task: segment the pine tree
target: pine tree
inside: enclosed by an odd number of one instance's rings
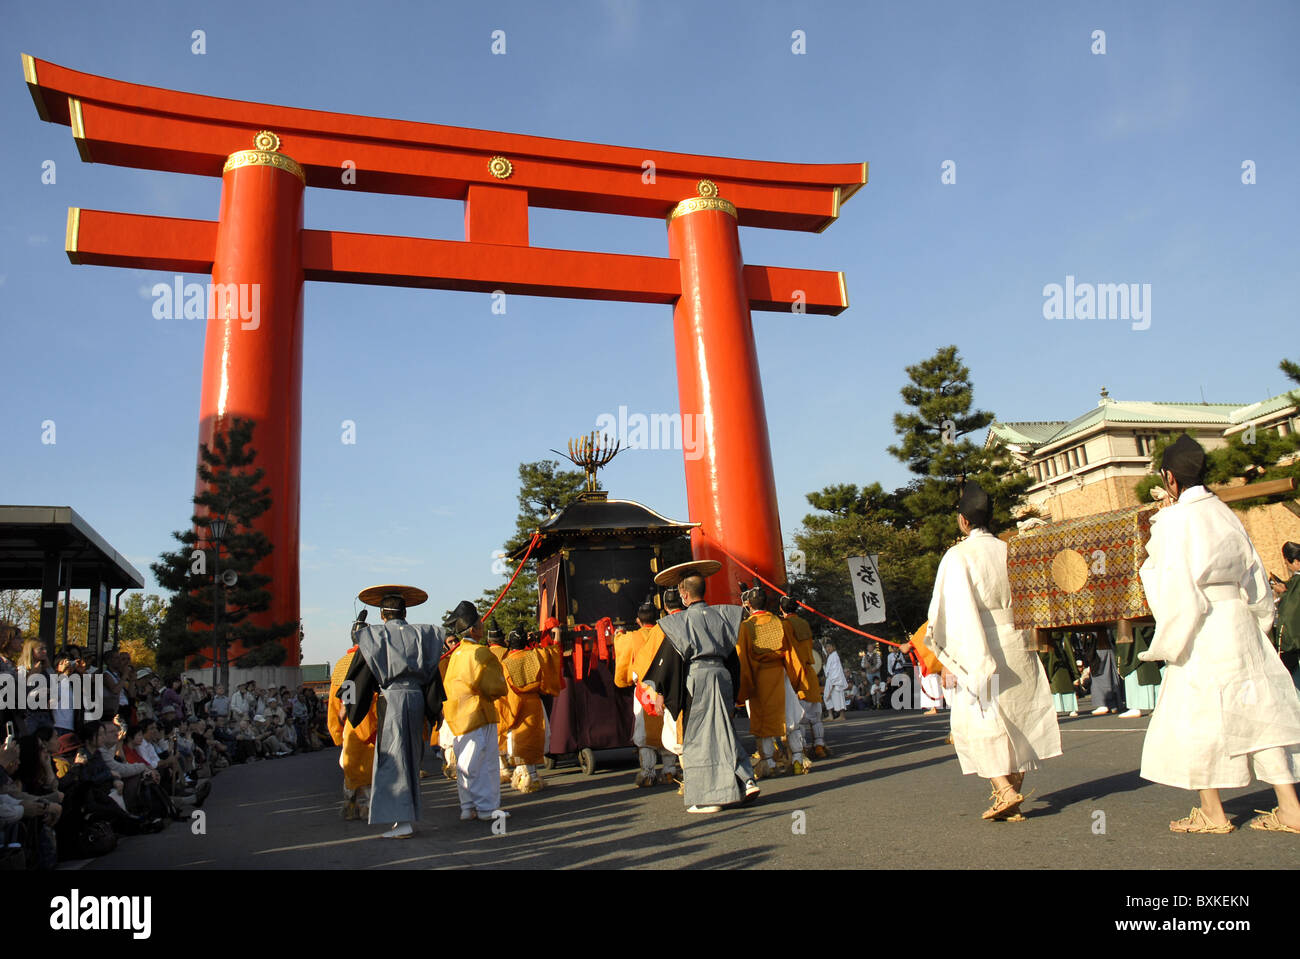
[[[216,654],[220,683],[229,686],[228,649],[238,641],[248,650],[233,663],[240,667],[278,665],[287,654],[280,640],[299,631],[298,622],[276,623],[262,628],[250,621],[251,614],[269,610],[271,577],[254,570],[272,551],[273,545],[265,535],[252,527],[254,521],[272,507],[270,489],[260,486],[265,471],[255,466],[256,452],[252,445],[254,422],[236,417],[226,430],[215,433],[212,448],[202,444],[198,472],[204,489],[192,499],[197,508],[189,529],[171,534],[181,548],[163,555],[151,567],[160,585],[174,595],[160,631],[158,659],[162,669],[177,672],[184,668],[206,665],[197,654],[214,643],[212,627],[215,621],[214,580],[217,568],[235,573],[235,584],[224,589]],[[220,544],[220,557],[215,554],[210,523],[221,516],[230,524]],[[201,539],[195,528],[205,531]]]
[[[900,641],[925,620],[933,578],[928,558],[903,502],[907,488],[886,493],[878,483],[860,489],[855,485],[837,485],[806,495],[809,502],[818,512],[805,516],[800,530],[794,536],[795,545],[804,555],[804,572],[791,585],[790,593],[827,615],[853,626],[858,622],[846,560],[850,556],[877,554],[888,618],[885,623],[862,627],[865,632]],[[815,633],[833,637],[847,663],[865,648],[865,639],[808,614]]]
[[[515,532],[503,546],[507,556],[527,545],[535,530],[552,515],[571,503],[585,487],[585,473],[580,470],[561,470],[559,461],[544,460],[521,464],[519,468],[520,488],[518,496],[519,512],[517,516]],[[530,558],[526,568],[520,571],[514,583],[498,605],[493,615],[505,632],[517,627],[531,630],[537,626],[537,607],[536,562]],[[485,613],[516,568],[517,560],[503,559],[505,570],[500,586],[485,590],[478,605]]]
[[[1248,430],[1230,436],[1225,447],[1206,451],[1206,485],[1220,486],[1248,476],[1252,482],[1294,477],[1300,485],[1300,459],[1280,462],[1300,450],[1300,438],[1295,435],[1283,437],[1274,429]],[[1139,502],[1152,502],[1151,489],[1164,485],[1158,471],[1165,450],[1181,436],[1191,434],[1181,433],[1160,438],[1152,446],[1150,474],[1138,481],[1135,490]],[[1278,502],[1295,501],[1295,492],[1285,492],[1270,496],[1234,501],[1229,504],[1234,510],[1245,511],[1255,506]]]
[[[1031,481],[1027,473],[1009,466],[1005,455],[999,448],[987,449],[968,438],[993,423],[993,413],[973,409],[974,392],[969,373],[954,345],[939,349],[933,357],[905,369],[911,382],[899,391],[910,411],[894,415],[894,426],[902,441],[887,450],[920,478],[902,502],[917,523],[923,547],[932,554],[934,570],[943,551],[959,538],[956,511],[962,485],[969,479],[976,479],[993,500],[993,526],[998,529],[1012,522],[1012,510],[1019,505]]]

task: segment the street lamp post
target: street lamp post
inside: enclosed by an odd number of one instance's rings
[[[228,668],[226,650],[221,634],[221,615],[224,602],[224,594],[220,566],[220,547],[228,529],[228,520],[223,516],[210,520],[209,530],[214,552],[214,618],[213,639],[215,651],[213,685],[228,686]]]

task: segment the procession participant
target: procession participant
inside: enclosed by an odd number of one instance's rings
[[[828,758],[831,754],[824,742],[824,725],[822,721],[823,696],[818,677],[812,630],[808,622],[796,613],[797,602],[789,596],[782,596],[779,605],[786,622],[790,624],[793,636],[792,641],[803,667],[805,686],[801,699],[804,715],[801,730],[805,745],[810,739],[814,744],[810,752],[810,758],[815,760]]]
[[[457,772],[454,748],[454,736],[444,716],[436,725],[435,730],[430,739],[430,744],[436,746],[441,750],[443,757],[442,771],[444,776],[452,781],[457,781]],[[452,654],[460,642],[460,638],[449,633],[444,651],[439,661],[439,676],[445,691],[447,669]]]
[[[671,781],[676,770],[676,754],[663,747],[662,738],[664,726],[663,713],[654,706],[654,695],[639,680],[652,661],[664,636],[656,624],[658,612],[650,598],[637,609],[638,630],[617,636],[615,642],[615,685],[622,687],[634,687],[633,708],[634,721],[632,739],[638,750],[639,768],[634,782],[638,788]],[[665,766],[657,779],[655,770],[661,755]],[[652,645],[653,649],[646,658],[641,656],[642,649]],[[647,699],[651,708],[647,709]]]
[[[655,576],[656,586],[676,586],[686,609],[659,622],[668,642],[661,643],[658,655],[643,682],[665,698],[665,706],[683,725],[684,798],[688,813],[712,813],[758,795],[759,789],[732,722],[739,665],[734,644],[742,611],[737,605],[712,607],[704,600],[705,578],[722,567],[716,560],[701,560],[671,567]]]
[[[507,686],[511,723],[506,733],[508,755],[507,760],[514,768],[510,782],[518,792],[527,793],[539,790],[545,785],[537,769],[545,760],[546,736],[546,717],[541,698],[542,694],[554,695],[560,691],[563,654],[560,646],[552,645],[542,648],[528,649],[528,635],[521,629],[515,629],[510,635],[507,642],[508,652],[502,664]]]
[[[353,701],[347,707],[347,718],[356,728],[362,725],[380,689],[384,703],[374,758],[368,823],[393,822],[393,828],[383,833],[383,838],[409,838],[421,813],[419,770],[423,752],[425,717],[437,719],[442,698],[437,667],[445,636],[443,628],[426,624],[410,624],[405,619],[408,606],[420,605],[429,598],[423,590],[411,586],[381,585],[364,589],[357,597],[363,604],[380,607],[382,623],[373,625],[354,624],[353,639],[358,649],[346,678],[352,682]]]
[[[1061,754],[1060,736],[1047,679],[1032,647],[1031,632],[1014,628],[1007,564],[1007,544],[987,531],[993,508],[990,498],[976,481],[968,480],[960,498],[958,523],[964,538],[945,553],[938,570],[928,617],[931,628],[926,644],[942,661],[944,685],[956,688],[951,713],[952,736],[963,774],[976,774],[992,781],[992,806],[982,814],[985,820],[1019,820],[1024,773],[1037,767],[1038,762]]]
[[[1157,626],[1151,647],[1139,657],[1148,662],[1164,660],[1166,668],[1158,703],[1147,730],[1140,773],[1144,779],[1198,792],[1200,803],[1186,818],[1169,823],[1172,832],[1226,834],[1234,830],[1223,809],[1218,790],[1248,786],[1254,777],[1273,786],[1279,806],[1251,822],[1254,829],[1300,833],[1300,808],[1294,784],[1300,780],[1300,697],[1266,636],[1275,612],[1263,563],[1233,510],[1204,487],[1205,455],[1199,444],[1184,435],[1165,450],[1159,468],[1172,502],[1153,519],[1147,559],[1138,571]]]
[[[1047,676],[1055,710],[1058,715],[1078,716],[1078,704],[1074,686],[1081,680],[1075,658],[1075,654],[1067,636],[1062,633],[1042,631],[1046,637],[1039,649],[1039,657]]]
[[[677,721],[677,716],[667,707],[663,696],[647,687],[647,693],[653,695],[656,707],[663,719],[660,739],[663,748],[661,753],[664,757],[664,769],[659,778],[660,783],[665,784],[675,781],[680,782],[685,778],[680,766],[684,724]],[[632,668],[637,676],[644,677],[657,658],[659,647],[666,639],[660,628],[643,646],[633,661]],[[661,597],[665,617],[678,614],[684,610],[677,588],[670,587],[663,590]],[[685,793],[679,788],[679,794]]]
[[[374,746],[378,725],[374,702],[359,726],[354,726],[347,718],[344,698],[338,694],[351,668],[358,649],[354,643],[340,659],[332,672],[327,700],[327,725],[332,741],[341,748],[339,764],[343,771],[343,796],[342,816],[346,820],[369,818],[369,789],[373,773]]]
[[[748,588],[742,583],[742,607],[751,614],[739,625],[736,647],[740,668],[738,700],[747,702],[750,721],[750,733],[756,738],[760,759],[754,769],[755,779],[771,776],[777,771],[775,756],[777,739],[784,735],[788,738],[794,774],[810,772],[811,766],[804,754],[801,726],[803,711],[794,690],[804,695],[810,687],[805,675],[803,663],[794,646],[793,626],[767,609],[768,598],[761,587]],[[794,709],[789,709],[790,699],[794,699]]]
[[[500,778],[494,763],[498,738],[496,699],[505,696],[508,688],[501,663],[485,644],[483,626],[473,602],[463,600],[443,622],[450,632],[467,633],[451,656],[447,666],[444,716],[452,735],[456,760],[458,793],[462,820],[503,818],[509,814],[500,809]]]
[[[1145,712],[1154,711],[1158,698],[1158,692],[1162,678],[1162,663],[1141,661],[1141,654],[1149,649],[1154,630],[1154,625],[1144,623],[1131,627],[1131,641],[1126,642],[1122,632],[1116,644],[1117,667],[1124,685],[1126,710],[1118,718],[1139,718]]]
[[[1288,541],[1282,548],[1283,558],[1288,574],[1285,582],[1272,577],[1274,592],[1278,595],[1277,614],[1273,637],[1273,642],[1296,687],[1300,690],[1300,544]]]
[[[1090,691],[1091,701],[1097,706],[1092,711],[1092,715],[1102,715],[1119,712],[1119,674],[1117,670],[1115,653],[1108,628],[1100,628],[1093,631],[1096,638],[1093,657],[1090,664],[1092,680]]]
[[[909,639],[897,647],[898,654],[908,657],[909,662],[913,663],[913,673],[918,676],[923,704],[927,696],[931,702],[940,702],[938,692],[942,687],[941,678],[943,666],[937,655],[926,645],[926,638],[929,631],[929,621],[920,625]],[[942,702],[950,708],[951,704],[951,690],[944,690]],[[937,708],[928,711],[923,715],[936,715]],[[928,683],[936,694],[931,695],[926,689]],[[947,741],[951,744],[951,736]]]
[[[511,775],[506,738],[514,719],[508,697],[504,695],[496,700],[498,739],[498,759],[499,777],[504,784],[511,781]],[[509,651],[504,633],[494,618],[489,622],[486,634],[488,649],[497,659],[499,663],[503,663]]]
[[[825,689],[824,700],[828,714],[833,719],[841,718],[846,707],[845,694],[847,682],[835,644],[828,641],[825,646],[827,652],[824,669],[825,675]]]

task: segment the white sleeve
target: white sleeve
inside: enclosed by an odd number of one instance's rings
[[[1148,555],[1139,572],[1149,605],[1156,620],[1156,630],[1149,649],[1138,655],[1143,661],[1162,661],[1179,664],[1186,659],[1193,639],[1209,609],[1208,599],[1197,585],[1197,577],[1190,564],[1184,517],[1169,512],[1153,525],[1151,537],[1147,545]]]
[[[956,674],[963,686],[969,689],[982,689],[996,670],[996,664],[989,650],[979,605],[965,561],[955,546],[945,554],[940,564],[929,610],[929,618],[935,653],[945,667]]]

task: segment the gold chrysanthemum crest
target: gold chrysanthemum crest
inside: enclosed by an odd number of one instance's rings
[[[498,155],[491,158],[488,164],[488,170],[493,177],[504,180],[510,177],[513,172],[513,165],[507,158]]]
[[[223,166],[223,173],[246,166],[269,166],[289,172],[305,184],[305,173],[297,162],[288,156],[279,152],[281,141],[277,134],[269,130],[261,130],[254,136],[254,148],[235,152],[228,157]]]
[[[278,152],[280,147],[281,141],[279,137],[273,132],[269,130],[261,130],[256,135],[254,139],[254,149],[263,151]]]
[[[677,217],[702,210],[713,210],[725,213],[733,218],[737,218],[736,207],[729,201],[719,196],[719,188],[713,180],[701,179],[696,183],[697,196],[688,198],[678,203],[666,218],[666,223],[672,223]]]

